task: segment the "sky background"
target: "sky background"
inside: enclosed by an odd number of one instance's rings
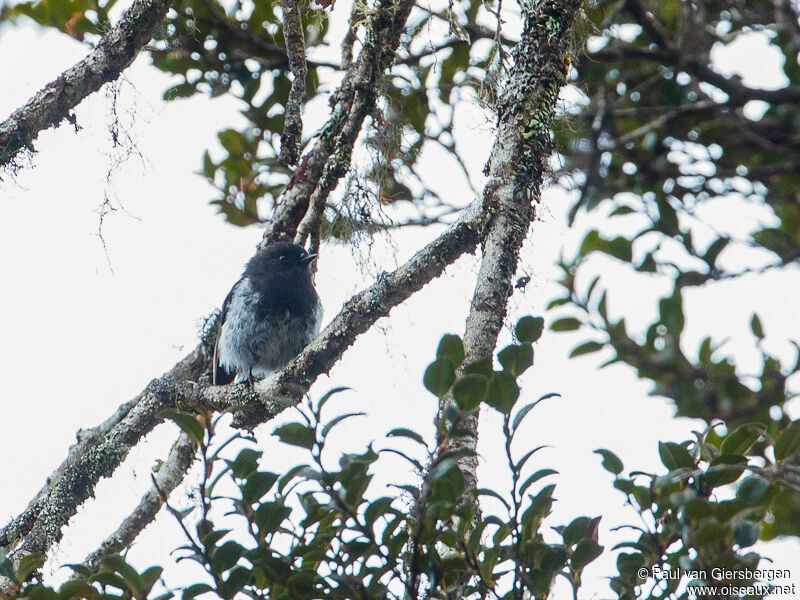
[[[18,514],[65,455],[79,428],[95,426],[194,347],[203,318],[219,306],[261,237],[260,229],[228,226],[208,203],[215,192],[197,175],[203,150],[214,146],[217,130],[242,123],[233,100],[198,97],[166,104],[160,98],[171,79],[149,66],[146,57],[138,59],[116,87],[116,111],[125,140],[122,147],[112,148],[110,132],[115,94],[106,87],[77,108],[79,131],[67,124],[39,135],[31,165],[0,181],[0,314],[5,315],[0,356],[2,416],[0,420],[0,523]],[[535,347],[535,366],[523,377],[523,400],[558,391],[562,397],[542,403],[529,418],[519,448],[549,444],[534,466],[559,470],[552,525],[565,524],[578,515],[603,516],[600,541],[608,549],[627,535],[609,530],[634,518],[592,450],[606,447],[620,455],[627,468],[661,471],[656,441],[689,439],[702,422],[675,418],[667,400],[647,396],[648,385],[623,366],[596,369],[610,355],[602,353],[574,360],[565,357],[584,336],[547,333]],[[419,427],[431,434],[436,404],[420,383],[442,333],[462,333],[479,259],[467,255],[357,341],[327,377],[321,377],[310,393],[315,398],[337,384],[355,388],[335,400],[334,411],[362,410],[369,415],[339,428],[334,442],[345,451],[355,451],[394,427]],[[717,284],[687,293],[687,349],[706,335],[728,341],[724,350],[736,357],[743,372],[758,370],[760,357],[747,324],[753,310],[759,312],[767,333],[766,348],[790,364],[794,354],[786,339],[799,339],[800,271],[796,269]],[[101,481],[95,498],[82,506],[47,564],[55,580],[68,574],[57,565],[83,560],[132,508],[150,484],[150,466],[166,455],[177,428],[164,424],[143,441],[110,480]],[[0,28],[0,118],[4,118],[47,82],[85,55],[86,47],[60,34],[22,26]],[[567,196],[549,188],[522,254],[519,274],[532,276],[531,284],[512,298],[510,323],[525,314],[543,314],[546,303],[558,294],[556,262],[560,253],[574,250],[580,232],[566,230]],[[376,244],[369,258],[374,267],[360,268],[366,249],[323,246],[316,283],[329,321],[348,297],[371,283],[377,271],[390,270],[443,230],[433,227],[398,232]],[[616,279],[609,305],[612,315],[624,314],[632,331],[642,329],[656,313],[656,299],[668,289],[655,279],[633,278],[609,258],[593,266]],[[750,86],[780,86],[780,74],[764,36],[752,36],[715,56],[720,69],[739,72]],[[463,106],[459,139],[477,184],[492,142],[492,123],[477,106]],[[169,551],[180,543],[180,532],[170,516],[162,514],[138,539],[129,557],[139,567],[170,561]],[[481,426],[479,476],[483,487],[507,487],[507,474],[495,466],[501,461],[497,413],[484,409]],[[445,155],[429,153],[425,173],[450,200],[468,202],[472,195]],[[581,598],[610,597],[606,578],[615,572],[614,557],[608,553],[586,568]],[[742,202],[710,216],[744,236],[768,212]],[[259,443],[275,470],[297,457],[269,435],[288,414],[258,429]],[[778,567],[793,569],[794,583],[800,583],[796,541],[761,545]],[[325,98],[308,109],[306,132],[312,132],[327,116]],[[401,463],[388,460],[378,479],[389,481],[411,476]],[[183,565],[165,571],[166,582],[177,587],[193,575]],[[758,262],[759,257],[743,251],[726,259]],[[176,505],[197,480],[195,474],[174,497]],[[98,236],[105,197],[115,210],[102,218],[102,239]],[[580,219],[583,228],[600,221],[593,217]],[[556,599],[567,596],[566,584],[559,584]],[[501,335],[501,345],[512,339],[508,328]],[[337,5],[333,18],[349,12]]]

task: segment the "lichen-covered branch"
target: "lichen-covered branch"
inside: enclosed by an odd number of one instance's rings
[[[293,76],[293,80],[285,108],[284,127],[281,138],[280,160],[287,165],[293,165],[297,162],[302,136],[301,108],[306,92],[307,67],[302,22],[298,4],[298,0],[281,0],[283,14],[284,36],[290,70]]]
[[[0,530],[0,547],[13,547],[28,535],[43,512],[52,509],[46,507],[58,502],[56,488],[68,473],[72,471],[83,456],[92,451],[108,437],[111,431],[123,421],[132,409],[142,401],[142,393],[121,405],[109,419],[96,427],[79,431],[77,435],[78,441],[69,450],[66,458],[51,474],[44,485],[21,514]],[[208,367],[208,353],[202,344],[195,349],[163,376],[164,378],[179,381],[196,381]]]
[[[40,132],[50,127],[56,126],[70,116],[70,111],[87,96],[98,90],[107,82],[115,80],[133,61],[141,49],[151,38],[156,27],[163,21],[171,0],[135,0],[133,4],[124,14],[117,25],[104,34],[98,44],[85,58],[64,72],[56,79],[37,92],[25,105],[18,109],[0,125],[0,167],[12,164],[15,156],[24,148],[29,148]]]
[[[187,434],[181,433],[173,445],[168,456],[154,476],[154,484],[144,495],[134,510],[124,519],[115,532],[104,540],[100,547],[87,557],[85,563],[90,566],[98,564],[104,557],[121,552],[130,546],[142,530],[155,518],[171,492],[180,485],[194,460],[197,445]]]
[[[559,91],[566,81],[569,32],[575,20],[580,4],[579,0],[548,0],[535,2],[529,0],[522,3],[524,26],[521,39],[514,51],[514,64],[498,105],[498,132],[487,167],[488,180],[483,200],[497,208],[482,245],[482,259],[466,324],[464,340],[465,364],[491,358],[505,317],[521,247],[535,216],[535,204],[539,201],[542,184],[547,173],[547,162],[552,150],[551,128]],[[450,449],[470,448],[473,452],[461,459],[459,464],[465,479],[465,496],[469,497],[477,489],[477,438],[478,410],[463,416],[456,429],[470,432],[451,441]],[[447,396],[443,402],[453,402]]]
[[[319,186],[325,196],[348,170],[353,147],[364,120],[374,107],[377,94],[377,82],[384,72],[393,62],[407,18],[414,3],[410,0],[379,0],[371,12],[362,49],[356,61],[350,65],[341,84],[331,97],[332,115],[320,132],[312,148],[302,158],[290,182],[278,201],[274,217],[265,230],[262,245],[281,240],[290,241],[294,236],[298,226],[308,210],[310,197]]]

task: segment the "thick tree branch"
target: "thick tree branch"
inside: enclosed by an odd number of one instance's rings
[[[22,107],[17,110],[0,125],[0,167],[10,164],[19,151],[30,146],[41,131],[58,124],[70,116],[70,111],[87,96],[96,91],[105,83],[116,79],[133,61],[141,49],[151,38],[156,28],[163,21],[171,0],[135,0],[116,26],[102,36],[97,46],[86,57],[43,88]]]
[[[12,547],[29,534],[42,513],[48,510],[47,506],[57,502],[57,487],[83,456],[92,451],[106,440],[112,430],[120,424],[134,407],[142,400],[143,394],[140,394],[131,400],[121,405],[108,420],[94,428],[79,431],[77,435],[78,441],[69,449],[67,457],[57,469],[47,478],[46,482],[26,508],[24,512],[0,530],[0,547]],[[208,369],[208,353],[201,344],[162,377],[179,381],[199,380],[200,375]],[[97,473],[95,482],[103,475]]]
[[[758,100],[773,104],[800,104],[800,85],[790,85],[777,89],[754,88],[745,84],[737,77],[728,77],[716,71],[702,61],[693,58],[689,59],[678,51],[646,48],[620,43],[608,46],[586,54],[591,59],[613,61],[625,59],[651,61],[680,68],[698,79],[715,87],[728,95],[729,100],[724,103],[735,107],[743,105],[752,100]]]
[[[548,0],[522,2],[524,27],[521,39],[514,51],[514,66],[499,102],[498,131],[488,165],[488,178],[483,201],[497,207],[483,243],[482,259],[466,324],[464,340],[466,365],[482,359],[491,359],[505,316],[521,247],[535,215],[534,202],[538,203],[544,178],[548,170],[547,161],[553,149],[551,130],[559,91],[566,81],[569,34],[580,5],[580,0]],[[476,488],[478,409],[462,416],[455,428],[468,434],[454,438],[449,449],[467,448],[473,451],[458,462],[465,479],[466,497],[471,497]],[[451,397],[445,397],[443,405],[453,401]]]

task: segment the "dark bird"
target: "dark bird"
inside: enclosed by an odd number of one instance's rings
[[[321,303],[312,281],[309,265],[318,256],[306,252],[300,245],[278,241],[263,248],[248,263],[241,278],[235,283],[223,304],[214,355],[213,382],[218,385],[233,381],[253,383],[256,378],[262,378],[283,367],[305,347],[319,332],[322,315]]]

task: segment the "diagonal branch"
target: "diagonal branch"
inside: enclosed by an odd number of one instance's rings
[[[122,551],[129,547],[145,527],[152,522],[170,494],[183,480],[185,475],[195,458],[196,444],[187,434],[181,433],[173,445],[167,458],[154,476],[153,486],[147,491],[131,514],[124,519],[115,532],[104,540],[98,549],[88,556],[85,563],[89,565],[96,565],[105,557]]]
[[[278,202],[273,219],[266,228],[261,245],[281,240],[290,241],[294,236],[298,226],[308,210],[310,196],[319,188],[318,196],[327,195],[349,168],[352,150],[365,118],[374,109],[379,79],[395,58],[400,39],[413,4],[413,0],[380,0],[372,11],[363,47],[356,61],[348,69],[340,86],[331,97],[332,114],[310,151],[303,156],[292,178]]]
[[[43,514],[51,510],[47,506],[54,503],[54,499],[58,494],[58,486],[75,469],[81,458],[105,443],[113,429],[119,426],[128,415],[143,399],[143,393],[121,405],[109,419],[96,427],[78,432],[78,441],[69,450],[66,458],[51,474],[44,485],[21,514],[0,530],[0,547],[12,547],[29,534]],[[182,381],[197,380],[208,367],[208,353],[201,344],[162,377]],[[104,475],[97,470],[91,475],[95,482]]]
[[[101,37],[97,46],[82,60],[64,72],[55,80],[44,87],[23,106],[17,110],[0,125],[0,167],[13,164],[14,157],[24,148],[29,148],[41,131],[57,125],[69,117],[70,111],[87,96],[98,90],[107,82],[115,80],[133,61],[144,45],[150,40],[159,24],[163,21],[170,4],[170,0],[135,0],[133,4],[124,14],[117,25]]]

